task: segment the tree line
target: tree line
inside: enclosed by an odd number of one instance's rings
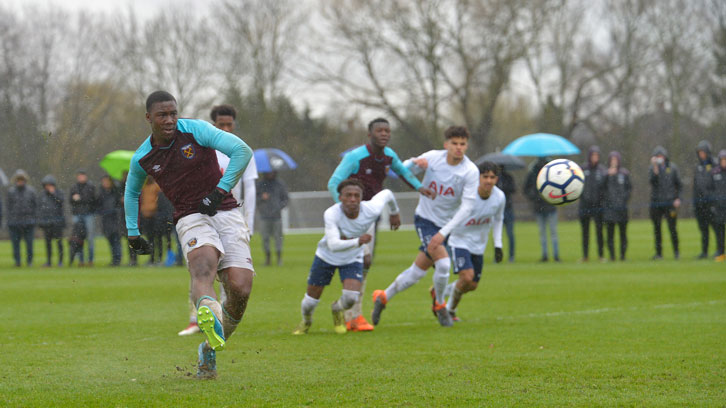
[[[388,117],[394,127],[392,146],[404,158],[441,145],[443,129],[452,124],[465,124],[472,133],[470,158],[501,148],[520,135],[537,132],[562,134],[585,150],[591,144],[621,152],[638,188],[635,198],[645,200],[647,163],[653,146],[663,144],[689,180],[698,140],[707,139],[718,149],[725,148],[723,116],[726,105],[726,3],[716,0],[432,0],[312,0],[301,2],[289,0],[214,0],[204,12],[192,7],[177,7],[143,18],[130,7],[111,13],[66,10],[59,6],[0,6],[0,167],[8,173],[24,167],[36,181],[51,172],[68,185],[79,166],[100,175],[97,162],[114,149],[135,149],[149,131],[144,119],[143,98],[154,89],[165,89],[177,96],[182,116],[207,118],[210,107],[223,102],[237,106],[239,112],[237,132],[254,148],[280,147],[298,160],[299,170],[282,174],[292,191],[323,189],[343,150],[366,141],[366,122],[376,116]]]

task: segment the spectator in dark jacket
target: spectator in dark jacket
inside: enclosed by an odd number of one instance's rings
[[[101,179],[101,186],[98,197],[98,211],[101,217],[102,232],[109,242],[112,257],[111,266],[119,266],[121,262],[121,233],[119,220],[122,202],[120,191],[109,175],[104,175]]]
[[[65,197],[62,191],[57,188],[55,177],[51,175],[46,175],[41,181],[43,189],[38,198],[38,225],[43,230],[46,250],[46,262],[44,266],[52,266],[52,253],[53,241],[56,241],[58,256],[58,266],[62,266],[64,257],[63,236],[63,231],[66,225],[64,210],[64,201]]]
[[[593,146],[589,149],[587,162],[583,164],[582,169],[585,176],[585,180],[584,189],[579,201],[579,218],[581,223],[583,256],[582,261],[588,261],[589,255],[589,241],[590,237],[589,230],[591,218],[594,221],[598,256],[601,261],[604,261],[603,252],[603,208],[602,204],[603,196],[603,188],[605,180],[606,170],[604,166],[600,163],[600,150],[598,146]]]
[[[260,217],[260,231],[262,235],[264,249],[266,257],[265,265],[270,265],[271,260],[270,245],[270,237],[274,238],[277,255],[277,264],[281,266],[282,262],[281,254],[283,237],[282,230],[281,210],[287,206],[288,200],[287,190],[284,184],[276,179],[276,172],[263,173],[262,179],[257,181],[256,189],[257,201],[257,211]]]
[[[711,181],[708,188],[712,206],[712,218],[717,240],[717,251],[715,259],[718,262],[723,262],[726,258],[724,250],[726,226],[726,150],[721,150],[718,155],[718,162],[711,172]]]
[[[654,150],[651,159],[651,165],[649,171],[649,178],[651,186],[650,216],[654,226],[655,244],[656,253],[652,259],[662,259],[662,240],[661,221],[664,216],[667,221],[674,252],[674,258],[679,259],[679,243],[676,225],[677,211],[681,203],[680,196],[682,185],[678,167],[668,159],[667,150],[661,146],[657,146]]]
[[[508,237],[509,245],[509,262],[513,262],[515,257],[515,246],[514,225],[515,217],[513,207],[513,196],[516,191],[516,187],[514,179],[512,175],[504,170],[504,166],[500,166],[500,175],[496,185],[504,192],[506,201],[505,206],[503,223]]]
[[[620,260],[625,260],[627,248],[628,203],[631,196],[632,187],[630,175],[629,171],[621,165],[622,160],[619,152],[613,150],[608,157],[608,169],[604,180],[603,219],[607,232],[607,243],[610,259],[615,261],[614,238],[615,226],[619,226],[620,244]]]
[[[15,264],[17,267],[21,266],[20,247],[21,240],[25,241],[26,249],[26,259],[28,267],[32,265],[33,257],[33,252],[34,230],[37,220],[37,195],[34,188],[28,185],[29,178],[27,174],[24,170],[18,169],[12,178],[13,186],[8,190],[7,197],[7,223],[10,234]]]
[[[712,178],[711,172],[716,165],[712,156],[710,142],[703,140],[698,143],[696,151],[698,162],[695,168],[693,186],[693,197],[694,213],[701,235],[701,252],[698,258],[703,259],[708,258],[709,234],[709,228],[712,222],[711,205],[709,202],[709,193],[708,189]]]
[[[94,260],[95,222],[95,217],[97,202],[97,195],[96,188],[88,180],[88,176],[84,170],[78,170],[76,177],[77,183],[72,186],[70,192],[70,200],[73,223],[81,222],[85,225],[86,238],[88,242],[88,265],[92,267]],[[80,265],[83,266],[83,261]]]
[[[532,166],[525,180],[524,193],[527,198],[531,201],[535,217],[538,224],[542,254],[541,261],[544,262],[548,261],[547,238],[546,228],[549,225],[553,251],[554,261],[559,262],[559,253],[557,227],[557,214],[555,206],[548,203],[542,198],[537,189],[536,183],[538,172],[551,160],[546,157],[540,157]]]

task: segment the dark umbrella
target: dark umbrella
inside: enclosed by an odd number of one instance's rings
[[[483,162],[488,161],[492,162],[501,166],[506,170],[515,170],[522,169],[526,167],[526,163],[522,160],[512,155],[508,154],[504,154],[500,152],[492,152],[478,158],[475,162],[477,166],[481,165]]]
[[[296,162],[286,153],[280,149],[272,148],[262,148],[254,150],[254,156],[257,167],[258,173],[266,173],[283,170],[294,170],[297,166]]]

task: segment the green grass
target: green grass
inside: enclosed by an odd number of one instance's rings
[[[286,236],[285,267],[259,267],[247,315],[225,351],[218,354],[219,379],[212,381],[193,380],[196,348],[202,337],[177,337],[187,318],[188,274],[184,268],[13,268],[8,242],[0,242],[0,406],[437,406],[725,406],[726,396],[726,265],[692,259],[700,250],[695,220],[680,220],[683,260],[674,261],[666,239],[666,260],[652,263],[652,236],[650,224],[641,220],[630,224],[631,245],[628,262],[580,264],[579,226],[572,222],[559,224],[563,263],[540,264],[536,227],[530,223],[517,224],[518,250],[517,263],[494,265],[487,261],[479,290],[464,297],[458,311],[462,321],[450,329],[440,328],[430,311],[430,273],[422,282],[392,300],[374,333],[333,334],[329,304],[341,294],[338,280],[325,291],[309,335],[300,338],[289,334],[300,319],[299,308],[318,235]],[[370,311],[370,293],[389,284],[414,258],[417,241],[413,231],[381,232],[375,267],[370,273],[364,309]],[[108,263],[107,244],[98,240],[99,264]],[[256,237],[252,254],[258,262],[263,257]],[[38,239],[36,254],[44,256]],[[154,313],[140,320],[147,310]]]

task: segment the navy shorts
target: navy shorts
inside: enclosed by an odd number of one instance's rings
[[[474,270],[474,282],[478,282],[480,281],[483,265],[483,255],[474,255],[464,248],[451,248],[451,256],[455,275],[456,274],[463,270],[472,269]]]
[[[338,266],[332,265],[319,258],[318,256],[315,256],[308,278],[308,284],[315,286],[326,286],[330,284],[336,268],[339,269],[339,274],[341,282],[346,279],[355,279],[362,282],[363,276],[362,271],[364,265],[360,262],[354,262],[346,265]]]
[[[415,215],[414,220],[415,228],[421,242],[419,249],[421,251],[428,255],[426,250],[431,239],[435,235],[439,232],[440,228],[428,219]],[[448,236],[442,245],[446,246],[448,241]]]

